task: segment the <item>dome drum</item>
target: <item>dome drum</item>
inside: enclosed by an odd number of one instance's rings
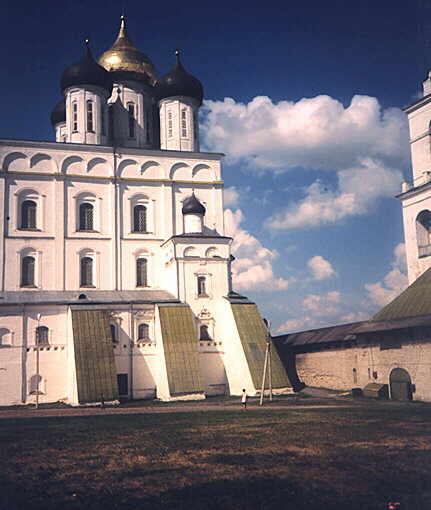
[[[61,123],[65,123],[66,121],[66,103],[64,98],[63,97],[56,105],[52,111],[50,119],[51,119],[51,123],[54,127],[59,124]]]

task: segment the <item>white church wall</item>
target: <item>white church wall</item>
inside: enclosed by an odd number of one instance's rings
[[[431,266],[431,256],[419,257],[416,224],[416,219],[421,211],[426,210],[431,211],[431,188],[422,190],[420,194],[416,194],[403,200],[403,213],[404,233],[406,248],[406,252],[408,273],[408,277],[410,285],[414,281],[427,269]]]
[[[81,274],[80,262],[83,257],[90,257],[93,261],[93,279],[91,288],[107,290],[113,290],[115,287],[115,268],[113,260],[114,258],[112,244],[109,240],[93,239],[90,238],[86,239],[69,239],[65,245],[65,265],[66,269],[65,282],[65,290],[76,290],[81,289],[84,294],[87,287],[81,285]]]
[[[228,394],[228,385],[224,363],[224,351],[216,349],[217,347],[222,348],[219,342],[211,342],[200,342],[199,357],[199,362],[200,372],[204,375],[203,379],[205,385],[204,389],[206,396],[223,395]]]
[[[18,405],[23,403],[23,361],[24,357],[23,344],[23,322],[21,314],[12,308],[5,309],[0,310],[0,401],[0,405]]]
[[[421,184],[420,182],[416,182],[416,180],[420,180],[424,171],[431,171],[431,161],[430,138],[429,134],[431,114],[431,102],[429,102],[408,114],[410,134],[412,163],[414,184],[416,186]]]
[[[6,183],[8,202],[7,215],[10,219],[7,223],[7,232],[9,236],[18,236],[24,238],[53,236],[55,233],[55,202],[54,198],[55,192],[55,186],[52,177],[48,176],[21,176],[18,178],[7,175],[6,178]],[[22,204],[25,200],[30,200],[36,203],[36,229],[26,230],[22,228],[22,220],[21,216]]]
[[[17,405],[22,404],[22,346],[4,345],[0,345],[0,406]],[[8,323],[9,328],[13,327],[12,324]]]
[[[22,258],[26,256],[32,256],[35,260],[35,284],[34,288],[49,290],[55,289],[56,281],[54,270],[57,266],[56,253],[56,246],[53,240],[47,239],[25,239],[13,238],[6,241],[5,246],[5,257],[7,261],[4,280],[5,282],[5,290],[22,290],[33,291],[29,288],[25,289],[21,287],[21,274]]]
[[[254,387],[251,375],[239,335],[230,302],[224,299],[219,299],[215,304],[216,311],[215,318],[216,316],[215,337],[222,339],[223,343],[224,356],[223,357],[226,375],[229,387],[230,395],[241,395],[244,387],[250,396],[256,395],[258,388]],[[216,319],[220,316],[220,320]]]
[[[143,342],[135,345],[133,353],[133,398],[138,399],[142,399],[155,398],[156,394],[156,382],[158,378],[158,367],[159,361],[157,353],[156,342],[154,340],[150,342]]]

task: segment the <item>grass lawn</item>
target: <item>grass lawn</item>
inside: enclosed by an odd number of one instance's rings
[[[133,509],[285,509],[387,509],[389,500],[401,502],[399,509],[431,509],[431,406],[416,404],[397,406],[381,405],[348,409],[305,409],[229,411],[128,415],[105,415],[82,417],[0,420],[0,510]]]

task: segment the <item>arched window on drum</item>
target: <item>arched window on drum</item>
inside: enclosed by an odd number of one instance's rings
[[[431,255],[431,212],[428,210],[422,210],[418,215],[416,219],[416,229],[418,252],[418,257],[425,257]]]

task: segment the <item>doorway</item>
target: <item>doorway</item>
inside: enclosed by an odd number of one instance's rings
[[[127,397],[128,395],[128,375],[126,374],[117,374],[117,378],[119,395],[121,397]]]
[[[391,371],[389,380],[390,380],[391,399],[403,401],[412,400],[412,386],[411,379],[409,373],[404,369],[400,368],[396,368]]]

